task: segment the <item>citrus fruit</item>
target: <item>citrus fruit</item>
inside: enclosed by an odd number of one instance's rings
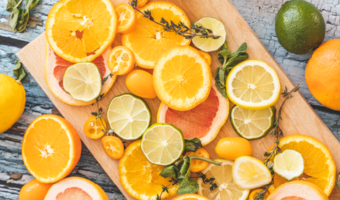
[[[124,152],[124,147],[123,143],[118,137],[114,136],[104,136],[101,141],[102,141],[102,146],[108,156],[114,159],[119,159],[123,156]]]
[[[78,63],[71,66],[66,69],[63,79],[63,86],[66,92],[67,92],[75,99],[81,101],[89,102],[95,100],[100,94],[102,85],[102,81],[99,69],[95,64],[88,62],[84,62],[82,63]]]
[[[156,123],[149,128],[144,132],[141,144],[141,148],[146,158],[152,163],[158,165],[162,165],[164,166],[169,165],[176,161],[182,154],[184,150],[184,138],[182,132],[177,128],[170,124],[162,123]]]
[[[266,136],[268,132],[272,129],[275,120],[276,110],[274,106],[267,108],[259,110],[253,110],[245,109],[236,105],[231,109],[230,120],[231,118],[231,123],[236,133],[237,133],[242,137],[249,140],[258,139]]]
[[[4,74],[0,74],[0,92],[1,96],[0,101],[0,122],[1,120],[0,129],[0,134],[11,128],[20,117],[24,111],[25,107],[26,99],[26,95],[25,90],[23,86],[20,81],[17,81],[13,78],[9,76]]]
[[[269,170],[263,163],[263,162],[255,158],[248,156],[243,156],[236,159],[232,169],[233,182],[234,180],[235,184],[242,188],[248,189],[252,189],[260,187],[270,183],[272,179],[272,178],[271,174]]]
[[[46,183],[54,183],[64,178],[71,173],[79,160],[81,153],[81,143],[79,135],[73,126],[65,119],[56,115],[42,115],[37,118],[30,124],[25,133],[22,144],[22,159],[27,169],[39,182]]]
[[[208,162],[196,159],[192,159],[191,162],[190,171],[193,172],[199,172],[205,169],[209,164]],[[203,157],[209,159],[210,159],[209,153],[204,148],[200,148],[195,151],[197,152],[188,152],[184,155],[189,156],[198,156]]]
[[[106,123],[103,118],[100,118],[96,119],[96,116],[92,116],[88,118],[84,124],[83,128],[84,134],[88,137],[92,139],[98,139],[102,137],[105,133],[104,131],[106,130]]]
[[[134,94],[143,98],[145,98],[152,99],[157,97],[154,86],[153,81],[153,75],[148,72],[147,72],[143,70],[137,69],[132,71],[127,75],[126,80],[126,85],[129,90]]]
[[[100,200],[109,200],[109,198],[101,187],[93,182],[84,178],[78,177],[69,177],[60,181],[52,186],[48,192],[45,198],[45,200],[49,200],[53,199],[60,200],[67,200],[71,199],[78,200],[95,200],[93,199]]]
[[[258,110],[262,109],[267,108],[274,105],[278,101],[280,94],[280,81],[274,69],[265,63],[261,61],[253,60],[247,60],[240,63],[233,68],[228,75],[226,83],[227,87],[227,93],[230,100],[235,104],[245,109]]]
[[[213,82],[208,98],[204,102],[200,104],[196,107],[191,110],[187,111],[177,111],[170,108],[164,104],[161,104],[158,110],[157,122],[164,123],[168,123],[172,124],[177,127],[183,132],[184,138],[191,138],[196,137],[200,139],[202,143],[202,145],[206,145],[215,139],[220,130],[227,120],[229,113],[229,102],[227,98],[223,97],[219,91],[216,88],[215,84]]]
[[[295,150],[301,154],[304,160],[304,172],[298,179],[313,183],[319,186],[325,193],[328,197],[330,195],[333,189],[335,183],[336,175],[336,167],[332,156],[330,151],[326,146],[316,139],[312,137],[303,135],[292,135],[281,138],[279,142],[279,146],[283,151],[287,149]],[[275,174],[274,179],[274,187],[276,188],[287,181],[279,176]]]
[[[112,73],[116,75],[123,75],[129,73],[133,68],[135,64],[135,60],[134,55],[129,49],[123,46],[117,46],[113,48],[109,56],[108,63],[109,68]]]
[[[274,163],[273,168],[274,172],[278,174],[284,178],[289,181],[297,177],[298,177],[303,173],[304,169],[304,161],[302,155],[298,152],[294,150],[286,149],[281,153],[275,156],[273,163]]]
[[[320,103],[329,108],[335,110],[340,111],[340,93],[337,91],[340,91],[340,65],[339,61],[340,57],[340,39],[334,39],[326,42],[321,45],[313,54],[307,65],[305,73],[305,77],[307,85],[309,89],[312,94]]]
[[[18,200],[32,200],[30,199],[39,200],[44,200],[45,196],[52,185],[51,183],[45,184],[46,183],[41,183],[35,179],[33,179],[24,185],[21,189],[19,193]]]
[[[153,69],[159,57],[169,49],[175,46],[182,45],[189,45],[191,41],[179,35],[174,32],[164,31],[163,26],[157,24],[146,18],[140,13],[136,13],[137,17],[137,23],[135,28],[132,32],[122,35],[122,44],[132,50],[135,55],[137,64],[139,66],[145,68]],[[159,22],[163,16],[167,22],[171,21],[177,24],[182,21],[187,27],[190,27],[190,22],[183,10],[174,4],[169,2],[161,1],[151,2],[145,6],[140,9],[141,12],[150,11],[155,21]]]
[[[107,115],[108,122],[110,126],[115,132],[118,136],[126,140],[135,140],[141,137],[145,130],[150,126],[151,122],[151,112],[149,106],[145,103],[143,99],[131,94],[123,94],[113,98],[108,106]]]
[[[209,199],[203,196],[195,194],[184,194],[186,195],[181,195],[173,199],[176,200],[209,200]]]
[[[257,194],[263,191],[263,189],[262,189],[256,189],[252,191],[249,195],[248,200],[255,200],[255,198],[259,195]],[[264,200],[266,200],[269,195],[269,194],[267,191],[264,196]]]
[[[234,163],[232,161],[217,159],[223,163],[219,166],[211,164],[201,172],[207,176],[205,177],[209,179],[211,178],[215,178],[214,182],[219,186],[214,190],[210,191],[210,183],[204,183],[201,177],[198,179],[199,189],[198,194],[206,197],[211,200],[223,200],[227,199],[240,200],[246,200],[249,193],[249,189],[243,189],[239,187],[233,182],[232,175],[232,167]]]
[[[208,64],[210,66],[212,62],[211,57],[211,55],[209,53],[199,50],[199,52],[202,58],[205,59],[205,60]]]
[[[328,198],[322,190],[316,185],[315,184],[303,181],[291,181],[293,182],[288,182],[282,185],[277,188],[271,193],[267,199],[268,200],[320,200],[328,200]]]
[[[253,152],[253,149],[249,141],[243,138],[239,137],[224,137],[219,140],[215,148],[215,153],[216,151],[217,155],[225,159],[230,160],[235,160],[240,157],[245,156],[251,156]]]
[[[120,33],[128,33],[132,31],[135,27],[137,22],[135,11],[132,7],[132,6],[126,3],[120,3],[115,6],[115,11],[116,9],[118,19],[117,32]]]
[[[220,20],[210,17],[204,17],[202,18],[193,24],[200,27],[201,26],[207,29],[210,29],[215,36],[221,36],[217,39],[209,38],[194,37],[192,40],[193,44],[199,49],[206,52],[210,52],[218,50],[225,42],[227,33],[224,25]]]
[[[163,103],[174,110],[187,111],[192,109],[207,99],[212,85],[212,76],[210,68],[205,60],[202,58],[197,50],[188,46],[178,46],[170,49],[169,51],[159,58],[155,67],[153,76],[155,89],[158,97]]]
[[[295,54],[301,54],[310,53],[318,47],[324,40],[326,27],[324,19],[320,12],[313,4],[308,2],[304,0],[292,0],[286,2],[281,8],[276,16],[275,27],[277,37],[281,45],[288,51]]]
[[[92,102],[87,102],[76,100],[68,93],[64,90],[63,83],[63,79],[66,69],[75,64],[65,60],[56,54],[52,50],[46,42],[46,51],[45,74],[45,80],[49,89],[58,99],[67,104],[75,106],[81,106],[90,105],[96,102],[95,100],[91,101]],[[102,79],[109,76],[111,72],[110,71],[107,65],[108,61],[108,57],[110,53],[110,47],[104,53],[92,61],[98,68]],[[102,90],[101,90],[100,94],[106,94],[110,90],[114,83],[116,79],[116,74],[106,80],[102,86]]]
[[[76,63],[81,62],[87,62],[92,61],[99,56],[110,46],[114,39],[116,34],[117,18],[115,10],[111,1],[109,0],[99,0],[95,1],[89,0],[61,0],[53,6],[48,15],[46,23],[46,37],[49,44],[53,50],[57,55],[70,62]]]
[[[137,199],[143,200],[156,199],[157,195],[161,193],[163,185],[168,185],[170,178],[164,178],[159,175],[163,168],[163,166],[155,165],[149,162],[144,155],[141,149],[141,141],[139,140],[132,143],[127,147],[123,156],[119,162],[119,175],[120,181],[124,189],[133,197]],[[178,185],[170,185],[168,192],[163,192],[162,199],[169,198],[175,195],[178,187]]]
[[[137,3],[137,7],[142,7],[149,1],[147,0],[138,0]],[[133,0],[129,0],[130,4],[132,1]]]

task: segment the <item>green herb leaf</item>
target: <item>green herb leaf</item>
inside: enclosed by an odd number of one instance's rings
[[[21,12],[19,18],[18,23],[15,29],[13,30],[16,32],[21,32],[26,28],[29,18],[29,11],[26,11],[22,8],[20,8]]]
[[[223,67],[224,70],[230,70],[235,66],[241,62],[242,62],[250,57],[249,56],[248,54],[244,52],[240,52],[240,53],[235,54],[235,56],[231,57],[226,63]]]
[[[22,1],[23,0],[8,0],[6,8],[6,11],[12,12],[13,10],[21,5]]]
[[[225,71],[220,67],[218,67],[216,71],[215,78],[215,85],[220,93],[225,97],[227,98],[228,97],[226,91],[226,87],[225,82],[226,82],[225,78],[226,80]]]
[[[196,193],[198,191],[199,187],[198,183],[193,179],[190,176],[190,172],[191,160],[189,156],[184,156],[183,159],[184,161],[181,167],[180,171],[180,175],[178,178],[179,187],[176,194]]]
[[[26,9],[28,12],[36,6],[40,1],[41,0],[26,0],[26,6],[25,4]]]
[[[10,21],[9,19],[9,24],[13,30],[15,29],[18,23],[19,18],[20,14],[20,10],[17,8],[15,8],[12,13],[11,16]]]
[[[160,174],[161,176],[165,178],[169,177],[175,179],[177,179],[179,174],[179,170],[177,166],[173,165],[169,165],[169,166],[164,167]]]
[[[190,139],[185,139],[185,150],[183,151],[188,152],[196,152],[197,150],[198,149],[202,147],[202,144],[200,139],[198,138],[188,138]]]
[[[247,43],[243,43],[238,49],[236,52],[237,53],[245,53],[247,49]]]
[[[16,76],[16,80],[21,81],[26,75],[26,73],[20,61],[16,61],[15,66],[13,70],[14,75]]]

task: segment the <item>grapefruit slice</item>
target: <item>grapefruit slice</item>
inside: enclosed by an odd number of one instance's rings
[[[102,188],[98,185],[86,179],[79,177],[70,177],[62,180],[52,186],[49,190],[45,197],[45,200],[72,200],[70,199],[79,200],[109,200],[108,196],[106,194]]]
[[[65,103],[70,105],[77,106],[84,106],[94,104],[95,100],[87,102],[76,100],[68,93],[64,90],[63,85],[63,77],[66,69],[74,64],[62,58],[55,53],[46,42],[46,51],[45,74],[45,78],[47,85],[52,93],[60,100]],[[98,68],[102,78],[103,79],[111,73],[108,67],[107,62],[111,50],[109,47],[104,53],[92,61]],[[110,90],[114,83],[116,79],[116,74],[112,78],[108,78],[102,86],[100,94],[106,94]]]
[[[164,104],[161,104],[158,111],[157,121],[160,123],[168,123],[173,125],[180,129],[183,133],[185,138],[191,138],[196,137],[201,139],[203,145],[206,145],[212,141],[217,135],[222,126],[224,125],[227,120],[229,113],[229,100],[221,95],[215,86],[215,84],[213,81],[211,91],[206,101],[203,102],[193,109],[188,111],[177,111],[172,109],[168,107]]]

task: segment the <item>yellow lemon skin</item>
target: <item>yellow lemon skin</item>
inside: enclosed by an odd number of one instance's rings
[[[15,122],[19,119],[23,112],[25,107],[26,99],[26,94],[23,86],[20,82],[9,76],[4,74],[0,74],[0,96],[1,94],[0,103],[0,133],[4,132],[14,125]]]

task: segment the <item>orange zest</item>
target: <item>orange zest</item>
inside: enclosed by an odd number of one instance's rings
[[[117,14],[118,20],[117,32],[120,33],[128,33],[132,31],[135,27],[137,22],[135,11],[129,4],[125,3],[121,3],[117,5],[116,4],[115,9]]]
[[[134,55],[131,50],[123,46],[118,46],[114,48],[113,48],[109,56],[108,63],[109,68],[112,73],[116,75],[123,75],[129,73],[133,68],[135,64],[135,59]]]
[[[102,131],[105,130],[106,130],[106,122],[101,118],[96,119],[96,116],[90,116],[92,117],[88,118],[84,124],[83,128],[84,134],[88,137],[92,139],[98,139],[102,137],[102,136],[106,133]]]
[[[108,156],[114,159],[119,159],[123,156],[124,152],[124,146],[122,142],[118,137],[114,136],[107,136],[103,137],[101,141],[102,141],[102,146]]]

